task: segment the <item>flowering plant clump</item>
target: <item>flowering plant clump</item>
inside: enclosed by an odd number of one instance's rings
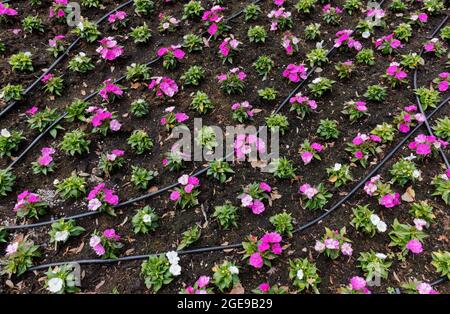
[[[391,240],[389,246],[399,247],[402,250],[399,254],[399,258],[402,259],[408,252],[408,251],[414,254],[419,254],[423,252],[423,248],[422,244],[424,239],[428,237],[423,230],[423,224],[416,224],[413,226],[409,224],[401,224],[396,218],[392,225],[392,230],[388,233]]]
[[[367,282],[371,282],[375,279],[388,279],[389,269],[392,264],[392,262],[388,260],[388,256],[382,253],[377,253],[372,250],[368,252],[361,252],[358,258],[359,265],[358,266],[362,270],[364,275]]]
[[[118,45],[117,41],[112,37],[106,37],[99,41],[100,45],[96,50],[96,52],[100,54],[103,59],[110,61],[112,61],[116,59],[123,54],[124,50],[123,46]]]
[[[361,277],[357,276],[355,276],[350,279],[350,283],[346,286],[341,288],[340,291],[343,294],[371,294],[371,292],[367,287],[367,283],[365,279]]]
[[[208,276],[204,276],[204,275],[199,277],[193,286],[192,285],[188,286],[181,291],[180,293],[187,294],[212,294],[213,292],[211,287],[207,287],[210,283],[211,278]]]
[[[319,153],[324,149],[323,145],[320,144],[316,142],[311,143],[306,139],[301,146],[300,151],[300,155],[302,160],[305,165],[309,164],[311,162],[313,158],[319,160],[321,160]]]
[[[359,133],[352,141],[352,143],[347,143],[348,148],[347,146],[346,150],[352,154],[351,160],[354,162],[359,161],[361,165],[365,168],[368,164],[368,160],[371,155],[375,155],[379,150],[378,144],[381,142],[381,137],[372,134],[368,135]]]
[[[171,131],[174,127],[181,125],[181,124],[189,119],[189,116],[183,112],[174,112],[175,107],[173,106],[165,109],[166,114],[161,118],[160,123],[161,125],[165,127],[167,131]]]
[[[158,30],[161,32],[174,32],[175,30],[178,26],[180,22],[180,20],[179,20],[174,17],[170,15],[167,15],[161,12],[159,15],[159,23]]]
[[[346,47],[350,49],[354,49],[357,51],[361,51],[362,47],[362,44],[351,36],[354,32],[351,30],[346,29],[339,31],[336,33],[336,37],[334,41],[334,47],[338,48],[344,46],[348,46]]]
[[[438,294],[440,293],[436,290],[429,284],[425,282],[422,282],[414,280],[411,280],[405,283],[401,284],[402,292],[409,294],[425,294],[423,295],[430,294]]]
[[[351,225],[355,227],[355,229],[363,232],[373,237],[377,232],[382,233],[387,230],[387,224],[381,220],[379,216],[374,213],[374,211],[370,210],[367,205],[361,206],[363,205],[358,205],[352,209],[352,213],[353,212],[352,216]]]
[[[295,111],[300,119],[304,119],[306,115],[317,109],[317,104],[315,100],[313,100],[306,96],[302,96],[302,95],[303,94],[299,93],[294,96],[290,98],[289,102],[291,105],[290,111]]]
[[[36,174],[42,174],[46,175],[49,173],[54,171],[55,165],[52,155],[56,152],[56,150],[50,147],[45,147],[41,149],[41,155],[36,162],[33,162],[32,165],[33,173]]]
[[[48,51],[55,57],[56,57],[62,52],[65,50],[64,43],[65,36],[61,34],[60,35],[56,35],[54,38],[49,40],[48,43],[49,48],[47,48],[47,52]]]
[[[386,71],[386,74],[382,76],[390,83],[392,87],[395,87],[401,84],[406,84],[407,82],[407,73],[401,68],[399,63],[395,62],[392,62],[389,66]]]
[[[291,33],[289,32],[287,32],[283,35],[282,40],[282,45],[285,50],[286,54],[289,56],[294,55],[292,54],[297,53],[299,48],[298,45],[300,41],[300,39]]]
[[[337,188],[346,184],[354,180],[350,170],[350,165],[347,164],[335,163],[334,166],[327,168],[326,170],[329,177],[328,181],[334,184],[334,187]]]
[[[64,17],[65,17],[68,10],[67,6],[69,2],[68,0],[54,0],[49,10],[49,15],[48,15],[50,19],[56,18],[58,21],[62,21]]]
[[[43,89],[46,93],[53,95],[60,96],[63,88],[63,78],[60,76],[56,76],[53,74],[45,74],[41,80],[44,84]]]
[[[247,101],[246,101],[239,103],[235,103],[231,106],[232,114],[233,119],[241,123],[245,123],[244,122],[252,119],[254,115],[254,111],[252,105]]]
[[[152,231],[156,230],[158,226],[159,217],[156,213],[155,209],[148,206],[146,206],[141,209],[139,209],[132,219],[133,230],[135,234],[147,234]]]
[[[292,28],[293,24],[292,16],[291,12],[287,11],[286,11],[284,7],[280,7],[277,9],[273,10],[268,14],[268,18],[272,19],[271,20],[271,24],[270,29],[271,31],[282,30],[286,30]]]
[[[212,269],[214,273],[213,276],[213,282],[218,288],[222,292],[223,292],[234,287],[240,283],[239,276],[239,268],[232,262],[226,260],[219,265],[215,265]]]
[[[332,230],[326,227],[325,228],[325,234],[322,238],[322,242],[317,240],[314,249],[318,252],[324,254],[332,259],[338,258],[340,254],[347,256],[351,256],[353,252],[351,244],[351,240],[346,237],[346,228],[344,227],[339,230]]]
[[[249,236],[247,241],[242,243],[244,248],[245,252],[243,259],[248,259],[249,265],[257,269],[261,268],[265,265],[271,268],[271,261],[278,257],[282,253],[283,249],[281,245],[282,238],[280,234],[276,232],[271,232],[266,234],[258,240],[258,238],[253,236]]]
[[[19,144],[25,137],[21,134],[24,134],[20,131],[11,131],[11,132],[6,129],[1,129],[0,134],[0,157],[2,158],[5,156],[10,157],[12,153],[18,149],[19,145]]]
[[[247,77],[247,74],[239,68],[232,68],[228,73],[224,73],[220,74],[217,78],[221,86],[221,90],[228,94],[242,94],[245,86],[244,82]]]
[[[172,45],[172,46],[165,48],[167,47],[160,48],[157,52],[157,56],[163,58],[163,67],[166,69],[172,69],[176,68],[177,64],[177,60],[178,61],[182,60],[185,56],[185,52],[181,49],[181,45]]]
[[[305,80],[307,77],[307,69],[304,64],[297,65],[295,64],[289,64],[283,72],[283,77],[287,78],[290,81],[296,83],[300,81],[301,79]]]
[[[257,294],[287,294],[288,292],[288,288],[286,287],[276,285],[270,285],[269,283],[265,282],[263,283],[261,283],[257,288],[252,290],[252,293]]]
[[[332,193],[328,192],[328,191],[322,183],[319,183],[316,187],[306,183],[301,185],[298,192],[302,195],[303,207],[306,209],[314,210],[321,209],[327,204],[328,200],[332,197]]]
[[[105,109],[93,106],[90,106],[86,111],[92,115],[88,120],[93,126],[92,133],[99,133],[106,137],[108,130],[115,132],[120,130],[121,126],[120,122],[116,119],[114,114]]]
[[[424,49],[426,53],[432,53],[436,56],[439,57],[443,56],[446,52],[447,50],[444,46],[442,42],[437,38],[433,38],[426,43],[424,45]]]
[[[422,181],[421,172],[417,167],[415,163],[409,159],[402,159],[394,164],[389,171],[392,177],[392,182],[398,184],[402,187],[411,182],[415,182],[417,180]]]
[[[366,183],[364,187],[364,191],[370,196],[378,196],[378,203],[383,206],[387,208],[391,208],[400,205],[400,193],[394,193],[391,188],[390,184],[382,182],[380,174],[373,177],[368,181]]]
[[[117,96],[122,96],[123,92],[122,88],[118,85],[114,84],[111,80],[112,79],[108,79],[103,82],[102,86],[99,91],[99,94],[102,98],[103,99],[108,102],[112,102],[115,98]]]
[[[118,149],[114,149],[109,153],[103,154],[100,156],[100,160],[98,166],[98,168],[104,172],[108,177],[112,171],[118,169],[119,169],[123,166],[124,162],[124,157],[123,159],[124,151],[119,149]]]
[[[433,83],[437,84],[438,90],[441,92],[445,92],[449,89],[450,79],[450,73],[448,72],[441,72],[436,79],[433,80]]]
[[[302,259],[298,258],[289,261],[290,266],[289,273],[289,279],[293,280],[293,284],[301,291],[311,289],[314,293],[318,294],[319,292],[317,286],[321,281],[320,277],[318,274],[318,270],[314,262],[309,262],[307,258]]]
[[[366,102],[362,101],[348,101],[344,103],[344,110],[341,112],[346,115],[347,115],[351,123],[353,123],[369,115],[367,106]]]
[[[308,83],[308,87],[311,93],[316,97],[320,97],[327,92],[331,91],[333,86],[336,81],[329,79],[325,77],[316,77],[309,85]]]
[[[233,58],[236,54],[238,50],[238,46],[242,43],[236,39],[232,36],[229,37],[225,38],[219,46],[219,53],[222,59],[222,63],[225,64],[226,62],[233,63]]]
[[[435,188],[435,190],[432,195],[437,196],[441,196],[442,200],[448,205],[450,204],[450,170],[446,170],[448,171],[444,174],[438,175],[433,178],[432,183],[432,184]]]
[[[17,9],[16,11],[15,9],[8,7],[10,6],[6,3],[0,3],[0,22],[7,16],[14,16],[18,15]]]
[[[394,38],[394,33],[391,34],[387,35],[380,38],[375,41],[375,47],[379,50],[384,54],[391,54],[398,49],[402,48],[403,46],[399,39]]]
[[[204,11],[203,15],[202,16],[202,21],[204,21],[208,27],[207,32],[212,36],[217,36],[223,29],[223,24],[222,26],[223,18],[224,18],[222,13],[225,9],[219,5],[215,5],[209,10]]]
[[[181,268],[179,264],[180,257],[179,259],[177,252],[172,251],[165,254],[157,255],[150,256],[146,261],[142,263],[141,268],[141,274],[144,278],[145,284],[147,288],[155,292],[159,291],[163,285],[166,285],[173,281],[174,277],[181,275]]]
[[[432,252],[432,264],[435,268],[437,272],[441,275],[445,277],[450,278],[450,253],[449,251],[445,251],[439,250],[440,251],[436,251]]]
[[[25,190],[17,196],[17,201],[13,209],[17,216],[21,218],[26,217],[33,218],[37,218],[41,215],[43,215],[46,213],[46,209],[49,205],[44,201],[43,201],[39,195]]]
[[[421,123],[425,121],[425,117],[420,113],[414,113],[417,112],[417,107],[414,105],[410,105],[412,106],[407,106],[398,114],[394,116],[394,122],[397,126],[398,130],[402,133],[408,133],[413,126],[414,126],[416,122]]]
[[[241,206],[252,209],[253,214],[257,215],[262,214],[265,210],[265,206],[264,201],[270,200],[270,193],[273,189],[265,182],[257,183],[255,182],[245,187],[243,193],[238,197],[241,201]]]
[[[126,12],[124,11],[116,11],[115,13],[111,14],[108,18],[108,22],[112,27],[113,30],[116,30],[120,27],[125,27],[127,23],[127,18],[128,16]]]
[[[87,197],[88,203],[88,209],[92,211],[96,211],[105,212],[115,217],[114,206],[119,203],[119,199],[113,190],[105,188],[105,183],[100,183],[92,189],[89,193]]]
[[[95,67],[94,62],[93,64],[92,59],[83,52],[80,52],[72,58],[69,62],[68,67],[71,71],[73,71],[81,73],[85,73],[94,69]]]
[[[46,272],[45,285],[46,290],[53,294],[76,293],[81,290],[76,286],[76,278],[74,272],[74,265],[68,264],[64,264],[66,265],[56,266],[53,268],[50,267],[48,271]]]
[[[200,192],[197,188],[199,187],[200,183],[199,179],[195,176],[183,175],[178,179],[178,183],[182,186],[176,188],[171,192],[170,196],[170,200],[174,202],[178,206],[182,209],[192,207],[198,205],[198,200],[197,198]]]
[[[336,6],[336,7],[331,6],[331,4],[326,4],[328,5],[323,6],[322,11],[323,15],[323,19],[327,24],[338,25],[342,18],[341,14],[342,16],[343,11],[340,7]]]
[[[25,238],[25,239],[11,243],[6,248],[6,253],[4,257],[0,260],[1,270],[0,274],[7,274],[9,278],[14,274],[19,276],[26,272],[29,267],[33,266],[33,259],[42,255],[38,251],[39,247],[32,241]]]
[[[116,232],[115,229],[105,229],[103,233],[100,236],[97,230],[93,233],[90,239],[89,243],[90,247],[94,250],[95,253],[103,259],[117,259],[117,251],[123,247],[123,244],[120,242],[121,238]]]
[[[348,60],[346,61],[337,63],[335,66],[335,68],[338,72],[338,77],[341,79],[349,78],[354,70],[355,69],[355,65],[352,60]]]
[[[59,243],[64,243],[71,237],[75,237],[80,235],[86,230],[78,225],[77,227],[75,220],[70,220],[66,221],[62,219],[51,225],[51,230],[49,231],[50,241],[51,243],[55,243],[56,246]]]
[[[166,96],[170,98],[172,98],[178,91],[178,86],[175,81],[168,77],[154,77],[148,86],[150,90],[154,90],[156,93],[157,97],[162,97]]]
[[[420,157],[424,157],[429,156],[435,153],[438,149],[447,147],[449,143],[434,136],[428,136],[423,134],[419,134],[419,135],[415,137],[414,141],[408,144],[408,148],[412,150]]]

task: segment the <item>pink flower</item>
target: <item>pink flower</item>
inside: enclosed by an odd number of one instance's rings
[[[363,157],[364,156],[362,151],[358,151],[354,153],[354,156],[358,159],[362,159]]]
[[[197,177],[193,176],[189,176],[188,180],[188,184],[190,184],[194,186],[198,186],[200,183],[199,179]]]
[[[308,184],[304,184],[300,187],[299,191],[303,194],[309,199],[312,199],[318,192],[318,190],[314,187]]]
[[[339,241],[335,239],[327,238],[324,242],[324,244],[327,249],[338,250],[339,248]]]
[[[258,289],[262,292],[268,292],[270,290],[270,286],[269,283],[261,283],[258,288],[260,288]]]
[[[113,239],[117,241],[121,240],[120,239],[120,236],[116,234],[116,233],[115,229],[106,229],[103,233],[104,237],[108,239]]]
[[[49,155],[43,155],[38,158],[38,164],[41,166],[46,166],[50,165],[53,160],[53,158]]]
[[[111,119],[109,126],[110,126],[110,130],[113,131],[118,131],[120,130],[122,125],[118,120],[114,119],[112,121]]]
[[[249,259],[249,264],[255,268],[259,268],[258,269],[262,267],[264,263],[263,259],[259,253],[257,252],[256,252],[252,254]]]
[[[175,82],[175,81],[167,77],[154,77],[150,84],[149,85],[149,89],[154,90],[156,91],[156,95],[159,97],[163,97],[165,95],[169,97],[173,97],[176,92],[177,94],[178,90],[178,86]]]
[[[173,201],[178,201],[180,199],[181,195],[179,191],[178,190],[174,190],[176,191],[171,192],[170,196],[170,200]]]
[[[386,194],[380,198],[379,203],[387,208],[391,208],[396,206],[400,204],[400,197],[399,193],[393,193],[389,194]]]
[[[430,284],[426,283],[421,283],[417,285],[416,288],[419,294],[440,294],[435,290],[434,290]]]
[[[102,205],[101,201],[99,199],[95,198],[94,198],[90,200],[89,201],[88,206],[88,210],[95,211],[101,207]]]
[[[177,113],[175,114],[175,118],[179,124],[180,123],[181,123],[188,120],[189,118],[189,116],[187,114],[183,113]]]
[[[111,61],[114,60],[123,54],[124,50],[123,47],[118,45],[116,40],[112,37],[106,37],[99,41],[101,45],[95,50],[100,54],[103,59]]]
[[[261,189],[266,192],[269,193],[271,192],[271,187],[265,182],[261,182],[259,186],[260,188]]]
[[[449,82],[447,81],[441,81],[440,83],[439,81],[438,88],[440,92],[444,92],[448,90],[449,86]]]
[[[410,127],[408,125],[401,123],[399,126],[399,131],[402,133],[408,133],[410,131]]]
[[[265,208],[265,207],[264,203],[257,199],[255,200],[254,200],[252,205],[251,206],[252,211],[254,214],[258,215],[264,212]]]
[[[314,155],[312,155],[314,154],[308,151],[301,153],[302,162],[303,161],[305,165],[310,163]]]
[[[17,252],[18,248],[19,242],[15,242],[13,243],[8,245],[5,251],[6,252],[6,256],[12,255],[13,254]]]
[[[109,79],[103,82],[104,86],[99,92],[99,94],[104,100],[108,100],[111,94],[114,95],[120,96],[123,94],[123,90],[117,85],[111,82],[111,79]]]
[[[351,256],[353,252],[352,245],[350,243],[344,242],[346,243],[342,244],[341,249],[343,255]]]
[[[31,116],[35,115],[38,111],[38,107],[34,106],[32,107],[26,111],[26,115],[27,114]]]
[[[423,252],[423,247],[420,241],[416,239],[412,239],[411,241],[410,239],[406,245],[406,248],[414,254],[421,254],[419,253]]]
[[[316,249],[314,250],[320,253],[324,251],[325,250],[325,246],[323,242],[319,241],[316,241],[314,249]]]
[[[106,251],[105,250],[105,249],[102,244],[101,245],[100,243],[93,247],[93,248],[95,252],[98,256],[100,256],[104,255]]]
[[[200,276],[198,280],[197,279],[197,284],[198,288],[202,288],[207,286],[209,284],[210,278],[211,277],[205,276]]]
[[[364,278],[357,276],[355,276],[351,278],[350,283],[353,290],[357,290],[358,291],[364,289],[366,286],[366,282]]]
[[[307,69],[304,65],[304,64],[297,65],[293,64],[289,64],[285,70],[283,72],[283,77],[288,78],[290,81],[295,83],[300,81],[300,79],[306,79],[307,77]]]
[[[276,243],[272,245],[272,253],[278,255],[280,255],[282,252],[282,248],[280,244],[278,243]]]

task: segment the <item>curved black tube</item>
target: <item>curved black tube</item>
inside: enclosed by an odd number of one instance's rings
[[[26,88],[22,94],[23,97],[28,94],[32,90],[33,90],[36,85],[39,84],[42,78],[53,70],[74,48],[81,40],[81,38],[77,37],[65,51],[61,53],[57,59],[32,83]],[[101,23],[106,19],[112,14],[121,9],[133,3],[133,0],[129,0],[110,11],[103,16],[98,20],[96,22],[97,25]],[[0,119],[14,107],[16,106],[19,101],[13,101],[0,112]]]

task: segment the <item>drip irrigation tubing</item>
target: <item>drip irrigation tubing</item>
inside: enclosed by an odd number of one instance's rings
[[[31,90],[33,90],[36,85],[38,85],[42,78],[53,70],[75,47],[81,40],[81,37],[77,37],[64,52],[62,52],[56,60],[34,81],[26,88],[22,94],[22,96],[26,96]],[[112,14],[121,9],[133,3],[133,0],[130,0],[118,6],[104,15],[94,23],[98,25],[108,18]],[[17,105],[21,101],[13,101],[3,109],[0,113],[0,119],[8,113],[11,109]]]
[[[415,94],[416,102],[417,102],[420,112],[425,118],[424,122],[427,130],[430,136],[434,136],[433,130],[432,129],[427,118],[419,96],[416,92]],[[447,169],[450,169],[450,164],[441,146],[440,148],[439,146],[439,152],[445,164]],[[449,16],[447,15],[440,24],[436,28],[431,36],[432,37],[445,25],[448,20]],[[418,68],[417,66],[414,71],[413,80],[413,86],[414,90],[417,90],[418,86],[417,82]],[[421,58],[425,50],[422,48],[420,53],[419,55]]]
[[[7,167],[7,169],[12,169],[18,162],[22,160],[25,155],[49,132],[57,125],[67,116],[68,112],[67,111],[62,114],[50,125],[42,132],[25,148],[23,152],[12,161]],[[231,16],[224,20],[224,24],[239,16],[243,13],[244,9],[241,9],[235,13]],[[82,101],[88,101],[97,95],[100,91],[96,91],[85,97]],[[148,66],[152,65],[163,58],[161,57],[156,57],[144,65]],[[124,75],[113,81],[114,84],[120,83],[122,81],[127,77]],[[257,4],[264,0],[256,0],[251,3]]]
[[[85,212],[71,216],[58,218],[36,223],[24,225],[19,225],[3,226],[7,230],[13,230],[34,228],[49,225],[59,220],[63,220],[79,219],[100,214],[100,212],[94,212]],[[145,194],[125,201],[114,206],[115,209],[119,208],[153,197],[176,187],[180,184],[178,183],[174,183],[157,191]],[[67,111],[53,123],[32,142],[8,167],[8,169],[12,168],[40,139],[64,118],[67,113]],[[289,100],[305,83],[314,72],[317,66],[314,66],[307,74],[305,79],[298,84],[282,102],[274,112],[277,113],[287,104]],[[193,176],[199,176],[207,172],[210,167],[209,166],[194,173]],[[242,9],[224,21],[228,22],[243,13]],[[336,49],[334,46],[327,52],[327,58]],[[88,96],[84,99],[93,97],[99,92],[96,92]],[[115,83],[126,77],[123,76],[116,80]],[[257,0],[252,3],[257,4],[263,0]],[[152,61],[154,62],[158,61],[161,57],[158,57]],[[386,0],[381,0],[380,7],[384,2]],[[231,153],[223,158],[225,159],[233,153]],[[259,135],[259,129],[257,133]]]

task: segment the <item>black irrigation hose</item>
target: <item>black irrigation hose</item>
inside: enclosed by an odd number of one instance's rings
[[[424,122],[426,126],[428,132],[430,136],[434,136],[433,130],[432,129],[427,118],[426,117],[419,95],[415,94],[416,101],[418,105],[421,114],[425,116],[425,120]],[[449,168],[450,170],[450,164],[442,148],[443,147],[439,147],[439,152],[448,170]],[[436,33],[445,25],[449,17],[448,14],[437,27],[431,36],[433,38]],[[418,66],[414,71],[413,82],[413,86],[414,90],[416,90],[418,86],[417,82]],[[425,50],[422,48],[420,53],[419,56],[420,57],[422,56]]]
[[[26,88],[22,94],[23,97],[28,94],[32,90],[33,90],[36,85],[39,84],[42,78],[49,73],[68,55],[81,40],[81,37],[77,37],[65,51],[61,53],[57,59],[48,67],[46,71],[42,74],[32,83]],[[97,25],[101,23],[105,20],[112,14],[121,9],[133,3],[133,0],[129,0],[110,11],[103,16],[98,20],[94,23]],[[0,118],[1,118],[20,102],[18,101],[13,101],[0,112]]]

